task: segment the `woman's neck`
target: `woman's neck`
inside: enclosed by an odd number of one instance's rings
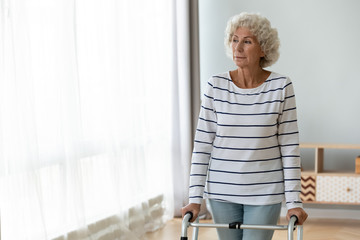
[[[254,69],[244,68],[239,68],[230,72],[231,77],[233,81],[238,87],[246,89],[247,88],[255,88],[259,86],[267,79],[270,74],[270,72],[263,69],[259,67],[259,68]]]

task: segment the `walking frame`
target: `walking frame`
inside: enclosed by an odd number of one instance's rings
[[[193,218],[193,214],[191,212],[187,212],[184,217],[182,223],[181,237],[180,240],[188,240],[187,231],[188,227],[194,227],[192,240],[198,240],[198,232],[200,227],[209,228],[216,228],[239,229],[247,229],[270,230],[287,230],[287,240],[294,240],[293,231],[297,228],[297,240],[303,240],[303,225],[295,225],[298,219],[294,214],[290,219],[288,225],[264,225],[242,224],[241,222],[237,222],[226,224],[222,224],[200,223],[198,218],[193,222],[189,222]]]

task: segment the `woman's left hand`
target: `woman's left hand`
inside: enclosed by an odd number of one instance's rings
[[[295,215],[296,217],[297,215],[298,220],[297,224],[300,225],[302,225],[306,220],[308,216],[308,214],[301,208],[292,208],[294,209],[289,209],[286,217],[288,221],[290,220],[291,216]]]

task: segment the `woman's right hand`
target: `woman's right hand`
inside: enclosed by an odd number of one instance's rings
[[[190,218],[190,222],[192,222],[196,220],[199,214],[200,210],[201,204],[191,203],[186,206],[182,208],[182,218],[184,218],[184,215],[188,212],[192,212],[193,214],[193,216],[191,220]]]

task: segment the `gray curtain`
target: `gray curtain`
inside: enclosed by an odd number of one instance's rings
[[[174,0],[174,35],[174,58],[175,56],[173,76],[174,86],[173,90],[174,102],[173,108],[174,112],[173,141],[173,172],[174,194],[174,216],[181,216],[181,208],[188,203],[188,192],[189,176],[191,161],[191,156],[193,144],[193,137],[197,122],[198,114],[200,106],[200,96],[199,52],[198,39],[198,1],[184,0]]]

